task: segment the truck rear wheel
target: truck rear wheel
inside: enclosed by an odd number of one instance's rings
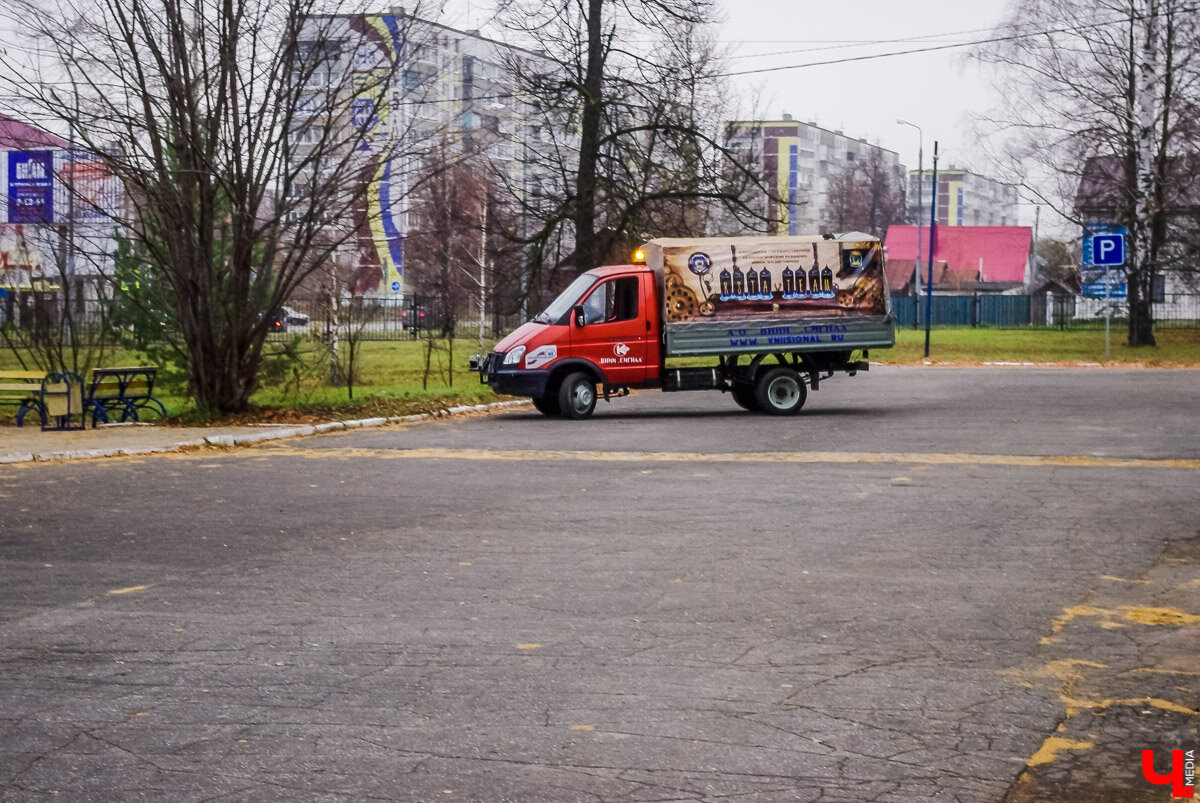
[[[545,415],[550,416],[556,416],[560,414],[559,402],[557,393],[548,392],[546,395],[538,397],[532,397],[533,404],[536,410]]]
[[[774,415],[793,415],[799,412],[806,400],[807,389],[801,375],[792,368],[781,366],[769,369],[760,375],[755,386],[755,400],[762,411]]]
[[[581,420],[590,417],[594,409],[597,400],[595,384],[591,377],[587,374],[582,372],[575,372],[568,375],[563,381],[559,389],[558,401],[562,417],[574,420]]]

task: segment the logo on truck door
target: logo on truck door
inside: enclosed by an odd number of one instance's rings
[[[530,370],[535,369],[552,361],[557,358],[557,345],[548,345],[537,348],[526,356],[525,360],[526,368]]]
[[[616,343],[613,348],[614,357],[601,357],[599,361],[600,365],[608,365],[641,364],[644,359],[640,356],[629,356],[631,347],[624,343]]]

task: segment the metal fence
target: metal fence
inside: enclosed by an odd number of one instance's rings
[[[1127,321],[1127,307],[1123,301],[1108,302],[1071,296],[974,294],[970,295],[944,296],[933,295],[929,320],[932,326],[1079,329],[1103,328],[1109,311],[1113,322]],[[1200,328],[1200,295],[1186,294],[1173,294],[1154,304],[1155,327],[1160,329],[1181,328]],[[924,326],[926,318],[926,297],[902,296],[891,299],[898,327],[920,328]]]
[[[347,298],[334,306],[327,300],[293,300],[278,310],[264,314],[270,321],[269,340],[282,341],[297,335],[328,340],[336,333],[338,338],[365,341],[391,341],[442,336],[442,320],[431,300],[420,296],[410,296],[404,299]],[[55,291],[0,294],[0,327],[12,342],[25,343],[34,334],[45,336],[59,330],[66,311],[61,293]],[[112,317],[104,315],[106,302],[93,296],[85,300],[77,296],[73,311],[75,326],[90,328],[103,325],[109,329],[114,344],[123,338]],[[479,330],[478,308],[463,309],[454,333],[458,337],[473,337]],[[485,335],[494,337],[515,327],[520,322],[513,317],[489,315],[484,322]]]
[[[431,299],[413,295],[403,299],[348,299],[333,307],[325,300],[296,300],[272,315],[273,327],[267,338],[282,340],[298,335],[329,340],[335,331],[339,338],[366,341],[392,341],[441,336],[443,324]],[[979,294],[954,296],[932,296],[931,326],[964,327],[1088,329],[1105,327],[1106,302],[1072,296]],[[55,327],[64,310],[57,293],[39,293],[34,296],[0,296],[0,325],[12,336]],[[1156,329],[1200,328],[1200,294],[1173,294],[1153,306]],[[926,297],[901,296],[891,299],[898,328],[922,328],[925,322]],[[488,315],[483,322],[485,337],[496,338],[520,324],[519,316]],[[479,331],[478,309],[463,309],[456,323],[455,336],[471,338]],[[76,312],[76,322],[87,323],[101,321],[99,302],[93,299]],[[1116,325],[1128,319],[1123,300],[1113,302],[1110,321]]]
[[[352,338],[364,341],[380,341],[414,339],[442,335],[443,319],[432,299],[422,296],[409,296],[403,299],[371,299],[357,298],[343,301],[334,309],[326,302],[315,300],[298,300],[290,303],[278,318],[280,322],[269,337],[274,338],[299,333],[328,338],[335,330],[341,338]],[[477,307],[470,307],[460,311],[455,320],[455,337],[469,338],[479,331],[479,313]],[[497,337],[521,323],[517,317],[488,314],[483,321],[486,337]]]

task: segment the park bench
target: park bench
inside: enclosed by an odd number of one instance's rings
[[[22,425],[25,414],[29,409],[41,409],[40,404],[41,383],[45,377],[45,373],[41,371],[13,370],[0,370],[0,404],[9,404],[18,406],[18,413],[17,420],[18,426]]]
[[[145,411],[150,410],[163,417],[167,413],[160,401],[152,395],[157,370],[156,366],[128,366],[126,367],[100,368],[92,370],[86,401],[91,407],[94,419],[107,421],[111,418],[121,421],[139,421]]]
[[[38,371],[25,371],[5,370],[0,372],[0,402],[18,405],[16,420],[18,426],[23,426],[26,417],[31,411],[37,414],[42,429],[66,429],[83,428],[88,407],[83,394],[83,384],[77,375],[71,372],[45,373]]]
[[[93,369],[89,382],[85,384],[78,374],[68,371],[45,374],[39,371],[0,371],[0,402],[18,405],[17,426],[23,426],[26,417],[31,411],[37,414],[43,430],[81,428],[85,426],[87,415],[91,416],[93,426],[115,420],[123,422],[140,420],[147,410],[164,417],[166,412],[161,402],[152,395],[157,368],[152,365]]]

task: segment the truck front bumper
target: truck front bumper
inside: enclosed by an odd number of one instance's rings
[[[496,393],[520,397],[539,398],[545,395],[550,375],[548,371],[534,371],[515,369],[506,369],[501,366],[502,355],[492,352],[485,359],[480,369],[481,383],[489,385]]]

